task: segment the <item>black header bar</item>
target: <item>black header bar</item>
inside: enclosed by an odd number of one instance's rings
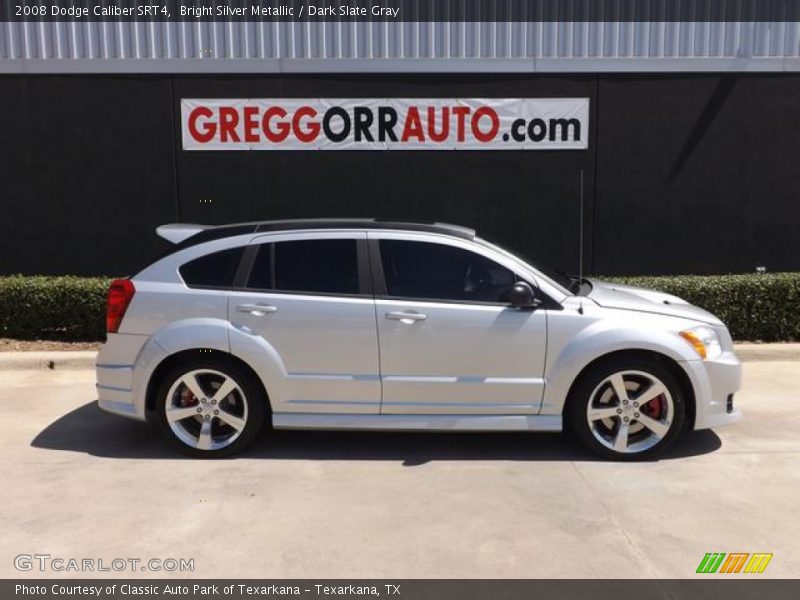
[[[800,0],[0,0],[0,21],[66,21],[180,22],[185,21],[313,21],[438,22],[673,22],[779,22],[800,21]]]

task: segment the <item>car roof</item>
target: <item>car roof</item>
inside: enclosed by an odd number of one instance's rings
[[[172,248],[173,251],[218,239],[251,233],[263,233],[299,230],[355,229],[380,230],[400,230],[412,232],[421,232],[438,233],[471,240],[475,238],[476,232],[472,229],[452,224],[429,222],[402,221],[378,219],[296,219],[261,221],[212,226],[197,226],[197,233],[192,234]],[[181,227],[177,224],[170,227]]]

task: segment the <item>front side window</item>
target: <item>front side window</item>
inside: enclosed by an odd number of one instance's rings
[[[278,242],[260,245],[248,282],[249,288],[273,291],[351,295],[359,293],[357,242],[352,239],[322,239]]]
[[[233,284],[234,279],[243,251],[243,247],[236,247],[202,256],[186,263],[179,268],[180,274],[187,286],[199,288],[230,288]]]
[[[510,270],[483,256],[468,250],[442,244],[399,240],[381,240],[379,244],[388,297],[400,298],[475,302],[508,303],[510,291],[516,280],[515,274]]]

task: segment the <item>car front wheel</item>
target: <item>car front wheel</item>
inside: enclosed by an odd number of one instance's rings
[[[681,432],[685,416],[685,402],[684,395],[674,376],[660,362],[653,360],[622,360],[608,360],[593,367],[580,378],[569,400],[568,416],[572,429],[584,445],[603,457],[620,460],[638,460],[652,458],[663,452]]]
[[[185,362],[172,369],[164,378],[157,393],[158,420],[166,437],[185,453],[197,457],[211,458],[225,456],[238,452],[254,440],[264,424],[266,400],[259,386],[252,380],[252,376],[238,365],[219,360],[200,359]]]

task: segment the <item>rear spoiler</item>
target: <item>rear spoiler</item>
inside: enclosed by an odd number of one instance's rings
[[[204,230],[208,229],[213,226],[206,225],[190,224],[176,223],[163,225],[156,228],[156,233],[162,238],[174,244],[178,244]]]

